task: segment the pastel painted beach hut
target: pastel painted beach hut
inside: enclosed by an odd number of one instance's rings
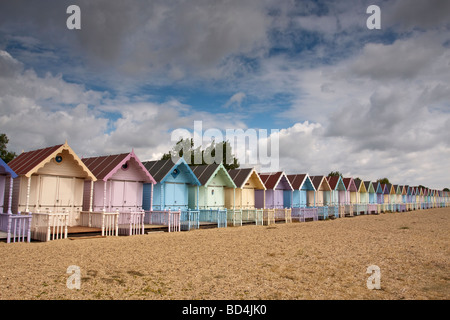
[[[95,182],[96,178],[66,142],[64,144],[36,150],[24,152],[10,162],[9,165],[18,176],[14,181],[13,188],[12,213],[31,212],[33,217],[30,230],[32,239],[46,241],[63,238],[67,238],[68,228],[81,226],[81,214],[83,203],[83,193],[85,181]]]
[[[392,184],[382,184],[383,192],[383,202],[385,206],[385,211],[391,211],[391,190]]]
[[[398,185],[396,192],[397,210],[399,212],[405,212],[406,210],[406,193],[405,186],[403,185]]]
[[[415,203],[414,189],[412,186],[408,186],[407,189],[407,197],[406,195],[407,203],[407,207],[409,211],[415,210],[414,202]],[[414,201],[413,199],[414,196]]]
[[[320,175],[318,176],[312,176],[310,177],[314,186],[316,190],[315,195],[315,204],[318,210],[319,217],[325,217],[323,218],[330,217],[337,218],[339,215],[338,206],[333,206],[331,196],[331,188],[325,175]]]
[[[415,186],[414,189],[415,196],[416,210],[420,210],[422,209],[421,188],[420,188],[417,186]]]
[[[368,202],[367,213],[370,214],[377,214],[378,212],[377,199],[376,201],[377,196],[376,195],[376,191],[374,187],[374,184],[370,181],[364,181],[364,184],[368,194]]]
[[[384,192],[386,188],[386,185],[379,182],[373,182],[374,186],[376,186],[375,190],[376,190],[377,197],[378,213],[385,212],[386,210],[386,208],[384,202]]]
[[[354,210],[353,205],[356,204],[356,197],[357,189],[353,178],[343,178],[343,180],[346,190],[345,211],[345,215],[348,216],[353,216],[354,214],[358,215],[357,214]]]
[[[353,205],[353,211],[357,214],[366,214],[367,212],[367,206],[369,202],[369,198],[368,193],[365,187],[365,185],[361,179],[357,178],[358,179],[354,179],[354,182],[357,190],[356,195],[356,204]]]
[[[215,164],[190,166],[192,170],[201,184],[199,188],[192,186],[189,187],[189,196],[188,203],[190,209],[196,209],[196,201],[198,198],[198,207],[200,215],[199,219],[200,223],[205,222],[217,224],[217,227],[227,227],[227,210],[225,207],[225,190],[228,188],[235,190],[236,186],[223,165],[223,164]]]
[[[331,196],[333,206],[338,206],[339,208],[339,217],[344,217],[345,215],[346,193],[346,189],[343,181],[341,176],[328,176],[327,179],[329,183],[330,187],[332,191],[332,198]]]
[[[7,243],[19,241],[24,242],[30,242],[30,233],[31,215],[27,213],[21,214],[13,214],[11,209],[13,188],[13,179],[17,178],[17,174],[0,158],[0,239],[6,239]]]
[[[307,174],[289,174],[287,176],[290,183],[293,189],[292,196],[292,219],[299,221],[306,221],[306,219],[318,220],[318,209],[314,205],[310,198],[308,203],[307,191],[316,191],[314,186],[309,175]]]
[[[266,190],[266,188],[255,168],[239,168],[228,170],[229,175],[235,184],[237,188],[226,188],[225,193],[225,205],[227,209],[228,216],[227,220],[235,225],[250,224],[263,225],[263,209],[257,209],[255,205],[255,190]]]
[[[144,183],[143,190],[143,209],[146,211],[160,211],[165,212],[180,211],[180,224],[181,230],[188,230],[200,227],[199,221],[198,200],[198,196],[195,200],[195,206],[196,210],[189,209],[189,188],[194,185],[198,189],[201,184],[186,161],[181,157],[175,164],[171,159],[165,160],[147,161],[141,162],[156,182],[156,184],[148,183]],[[197,189],[197,195],[199,194]]]
[[[143,165],[133,151],[126,153],[102,156],[91,157],[81,159],[87,168],[93,173],[97,180],[93,185],[85,181],[82,219],[85,219],[82,225],[103,228],[102,235],[116,235],[120,234],[125,235],[144,234],[144,212],[142,207],[143,199],[143,187],[144,183],[156,184],[156,182]]]
[[[270,173],[259,173],[260,178],[266,189],[264,190],[255,190],[255,207],[264,209],[264,216],[267,224],[274,223],[277,221],[291,222],[291,211],[293,195],[293,188],[285,173],[281,171],[280,172]]]

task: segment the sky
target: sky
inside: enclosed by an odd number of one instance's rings
[[[332,171],[340,171],[345,176],[374,181],[386,177],[394,184],[421,185],[437,189],[450,187],[450,0],[333,1],[247,0],[76,1],[15,0],[0,2],[0,131],[9,137],[8,149],[18,153],[67,142],[81,158],[134,151],[142,161],[158,159],[173,146],[172,133],[181,128],[193,132],[195,121],[202,121],[202,130],[215,129],[224,133],[229,129],[278,131],[277,164],[287,173],[307,173],[311,175],[326,175]],[[67,6],[77,4],[81,11],[81,29],[67,29]],[[369,29],[366,23],[372,14],[365,12],[370,5],[379,5],[381,29]]]

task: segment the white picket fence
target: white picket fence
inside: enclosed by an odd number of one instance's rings
[[[16,214],[0,213],[0,230],[7,234],[6,238],[8,243],[10,243],[12,238],[12,242],[30,242],[31,238],[30,230],[32,217],[31,213],[22,213]]]
[[[80,214],[80,224],[81,226],[97,228],[101,228],[101,232],[102,236],[118,236],[119,232],[118,233],[119,212],[108,212],[98,211],[94,212],[82,211]]]
[[[136,212],[120,212],[118,220],[118,231],[119,235],[128,235],[126,236],[144,234],[144,221],[145,211],[138,211]]]
[[[59,239],[63,239],[67,238],[68,218],[69,214],[64,212],[62,213],[32,213],[31,226],[30,230],[31,234],[31,238],[36,240],[43,241],[47,241]]]
[[[181,210],[176,211],[166,210],[164,211],[145,211],[144,223],[152,225],[162,225],[168,227],[168,232],[179,232],[181,229]]]

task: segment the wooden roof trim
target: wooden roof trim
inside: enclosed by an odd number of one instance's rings
[[[97,179],[81,160],[67,143],[67,141],[57,149],[54,151],[38,164],[36,165],[24,175],[25,177],[29,178],[33,174],[43,167],[49,162],[58,154],[65,150],[69,152],[73,157],[77,164],[78,164],[91,180],[96,181]]]

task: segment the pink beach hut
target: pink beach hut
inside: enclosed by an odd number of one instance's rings
[[[144,183],[156,184],[154,179],[143,165],[134,152],[127,153],[86,158],[82,159],[87,168],[94,174],[97,180],[92,186],[86,181],[84,191],[83,212],[88,220],[89,226],[98,227],[102,227],[102,221],[107,221],[104,232],[108,235],[116,235],[120,234],[125,235],[144,234],[144,210],[142,209],[143,197],[143,187]]]

